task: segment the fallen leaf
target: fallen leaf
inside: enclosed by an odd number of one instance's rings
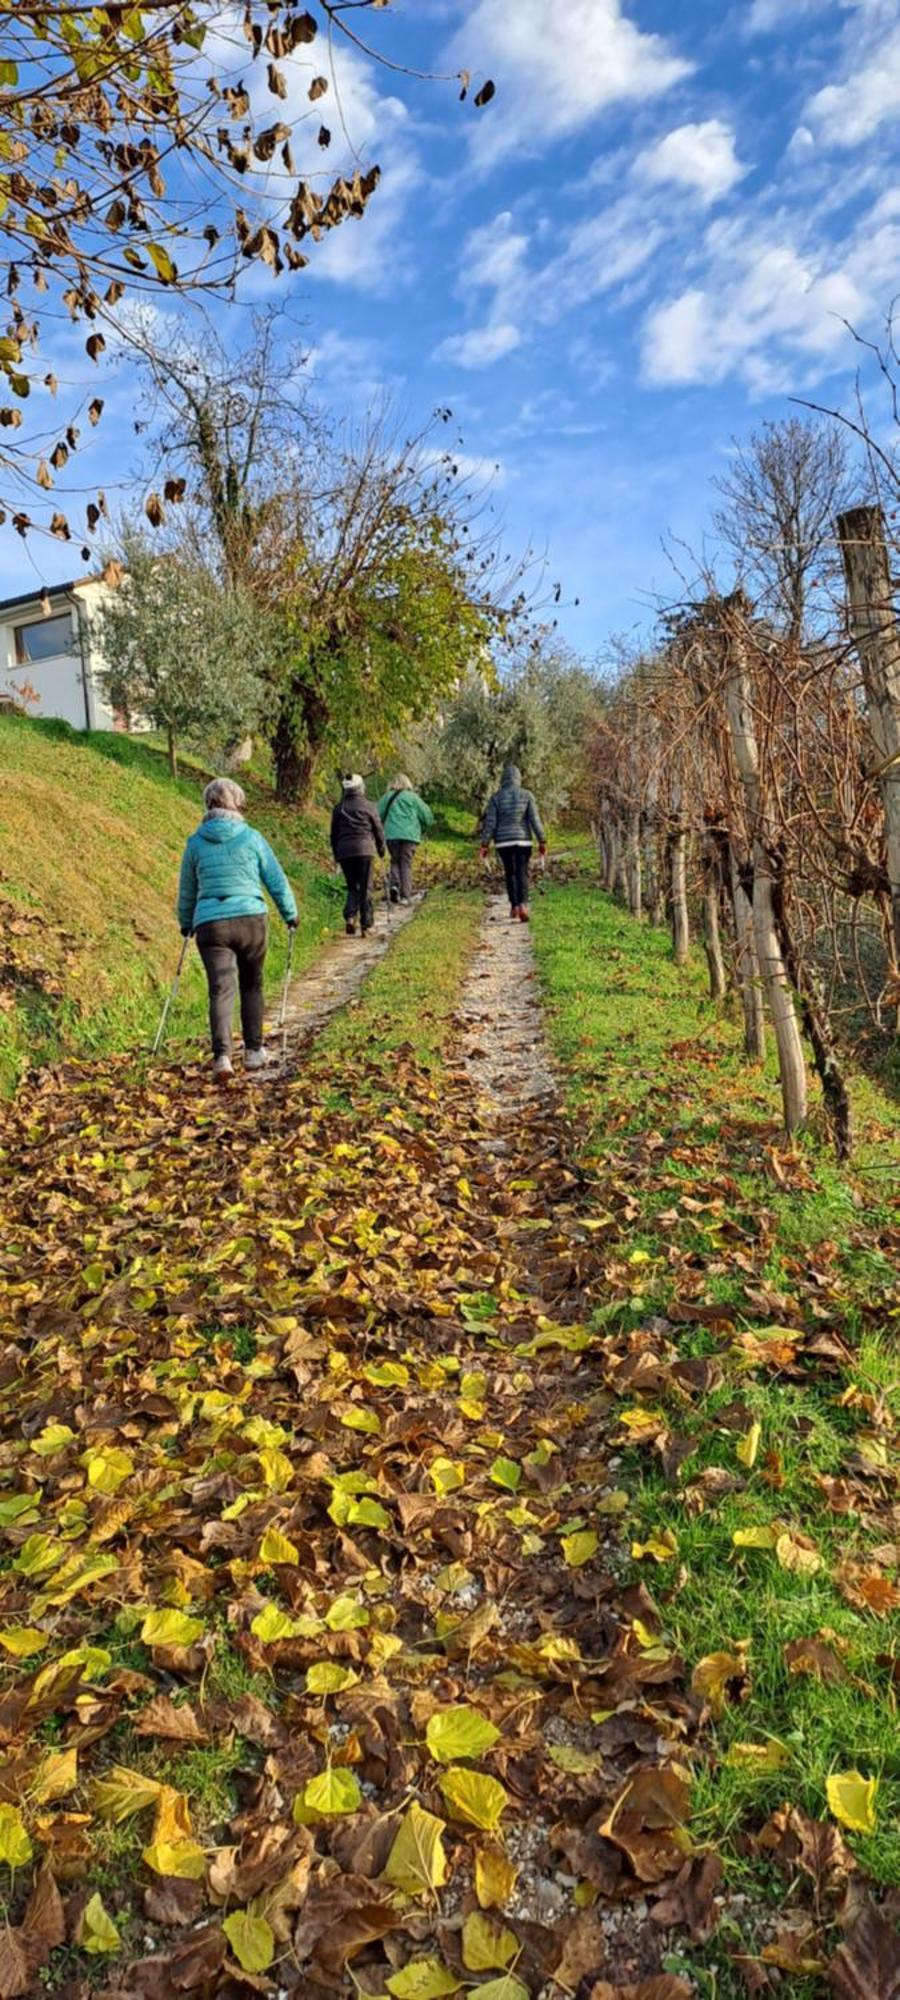
[[[900,2000],[900,1936],[894,1924],[869,1900],[854,1918],[842,1943],[831,1960],[828,1970],[833,2000]]]
[[[482,1830],[495,1831],[509,1802],[507,1793],[499,1781],[485,1774],[455,1766],[442,1774],[438,1782],[448,1808],[454,1816]]]
[[[464,1921],[462,1933],[462,1945],[463,1963],[468,1971],[477,1972],[498,1968],[505,1970],[515,1958],[519,1950],[519,1940],[512,1931],[496,1924],[479,1912],[472,1912]]]
[[[241,1968],[250,1974],[263,1973],[273,1964],[275,1956],[275,1938],[270,1925],[265,1918],[252,1915],[247,1909],[235,1911],[223,1920],[222,1928]]]
[[[443,1821],[426,1811],[414,1800],[401,1824],[384,1869],[384,1879],[411,1896],[421,1896],[441,1887],[447,1879],[447,1864],[442,1837],[446,1829]]]
[[[856,1769],[847,1772],[833,1774],[826,1780],[826,1792],[830,1811],[837,1820],[851,1830],[863,1833],[873,1833],[876,1829],[875,1800],[879,1783],[875,1778],[865,1779]]]
[[[496,1726],[472,1707],[460,1705],[436,1711],[429,1719],[426,1729],[426,1741],[430,1753],[438,1762],[451,1763],[460,1758],[479,1758],[499,1740],[500,1733]]]
[[[81,1914],[75,1934],[75,1940],[82,1950],[93,1956],[99,1956],[117,1953],[121,1947],[121,1939],[118,1929],[106,1910],[98,1892],[90,1897]]]

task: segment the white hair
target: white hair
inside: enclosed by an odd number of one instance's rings
[[[239,813],[243,813],[246,803],[245,794],[241,786],[229,777],[220,777],[211,781],[206,787],[204,793],[204,804],[208,812],[215,810]]]

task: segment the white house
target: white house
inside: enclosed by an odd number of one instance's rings
[[[76,728],[104,730],[121,726],[101,694],[97,673],[99,659],[91,614],[110,589],[99,577],[83,577],[74,581],[0,600],[0,705],[11,703],[31,716],[62,718]]]

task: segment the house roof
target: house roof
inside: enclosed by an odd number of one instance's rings
[[[7,612],[40,602],[45,596],[51,600],[57,597],[68,595],[84,584],[101,581],[99,576],[82,575],[76,578],[45,586],[39,585],[26,592],[0,600],[0,617]]]

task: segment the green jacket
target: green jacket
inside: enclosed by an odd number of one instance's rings
[[[385,794],[378,804],[378,810],[387,839],[419,843],[427,829],[433,824],[434,816],[427,804],[413,790],[404,788],[398,792]]]

